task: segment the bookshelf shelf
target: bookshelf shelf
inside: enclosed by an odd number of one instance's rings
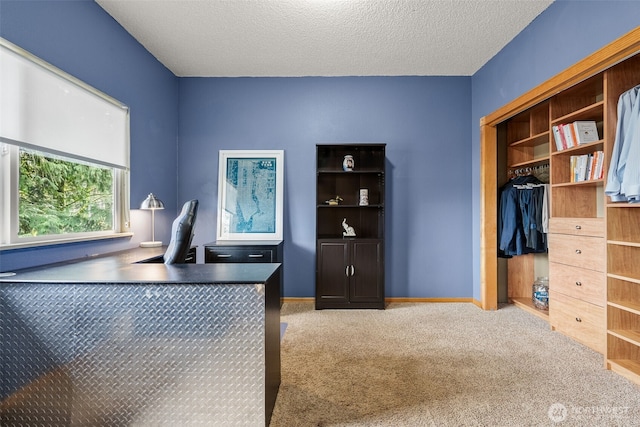
[[[609,359],[607,364],[609,369],[637,384],[640,384],[640,364],[637,360],[631,359]]]
[[[568,182],[552,184],[552,187],[565,187],[586,186],[594,186],[601,185],[604,181],[603,179],[600,179],[596,180],[588,180],[576,182]]]
[[[640,208],[640,203],[636,204],[620,203],[609,203],[605,206],[610,209],[618,209],[616,208],[623,209],[636,209]]]
[[[582,144],[578,146],[569,148],[562,150],[557,150],[551,153],[551,156],[567,156],[574,155],[587,154],[598,150],[602,150],[604,144],[604,140],[600,140],[592,143]]]
[[[547,310],[543,310],[539,309],[533,305],[531,298],[519,297],[515,297],[517,298],[512,298],[511,302],[515,305],[528,312],[544,320],[548,321],[549,316],[549,312]]]
[[[511,143],[510,146],[514,148],[520,146],[527,147],[531,147],[549,143],[550,133],[548,130],[539,134]]]
[[[510,168],[517,169],[515,168],[537,167],[535,166],[547,165],[549,162],[549,156],[545,156],[539,158],[510,165]]]
[[[613,246],[619,246],[636,247],[640,247],[640,243],[636,242],[620,241],[613,240],[609,240],[608,239],[607,244]]]
[[[604,105],[604,101],[600,101],[582,108],[565,115],[552,120],[550,124],[554,125],[562,123],[568,123],[576,121],[585,120],[593,120],[597,122],[602,122]]]
[[[640,304],[634,301],[623,300],[618,302],[609,301],[608,306],[613,307],[630,312],[635,314],[640,315]]]

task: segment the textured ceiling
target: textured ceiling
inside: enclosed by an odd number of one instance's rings
[[[172,0],[95,0],[107,12],[163,64],[178,76],[226,77],[249,76],[354,76],[377,75],[472,75],[497,53],[545,9],[551,4],[553,0]]]

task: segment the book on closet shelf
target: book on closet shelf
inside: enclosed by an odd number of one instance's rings
[[[573,132],[573,126],[570,124],[559,124],[560,128],[564,136],[564,140],[566,141],[566,148],[570,148],[574,147],[578,145],[576,141],[575,140]]]
[[[604,157],[604,151],[596,151],[595,154],[596,154],[595,165],[594,179],[603,179],[604,177],[603,171]]]
[[[596,153],[594,153],[589,155],[588,160],[587,172],[586,176],[586,180],[591,180],[595,179],[595,172]]]
[[[588,174],[589,156],[591,155],[580,155],[579,158],[579,164],[578,177],[577,181],[581,182],[587,180]]]
[[[561,151],[567,148],[566,143],[564,140],[564,138],[559,126],[558,125],[554,125],[553,127],[552,125],[552,131],[557,151]]]
[[[573,130],[576,138],[576,145],[580,145],[599,141],[599,137],[596,122],[594,121],[575,121],[572,125]]]

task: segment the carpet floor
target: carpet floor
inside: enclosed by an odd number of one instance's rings
[[[327,426],[640,426],[640,387],[604,368],[603,356],[551,329],[547,322],[508,304],[496,311],[483,311],[468,303],[392,303],[384,310],[314,310],[313,302],[288,303],[282,307],[281,321],[287,324],[281,344],[282,381],[269,427]]]

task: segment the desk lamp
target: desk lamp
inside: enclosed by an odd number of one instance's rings
[[[164,203],[160,200],[155,197],[153,193],[150,193],[144,201],[140,204],[140,209],[145,210],[151,210],[151,218],[152,216],[151,227],[152,237],[151,241],[141,242],[140,245],[142,247],[157,247],[162,246],[162,241],[155,241],[155,237],[154,233],[155,227],[155,210],[164,209]]]

